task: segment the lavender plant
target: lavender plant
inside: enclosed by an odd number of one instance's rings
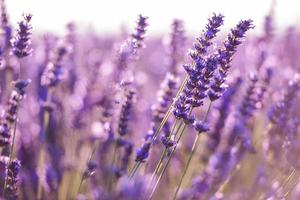
[[[185,57],[186,45],[191,43],[190,33],[185,30],[184,22],[179,19],[172,20],[170,34],[157,36],[151,33],[155,24],[148,25],[148,17],[139,14],[133,31],[124,30],[121,35],[113,34],[109,35],[91,31],[81,32],[83,26],[74,22],[66,24],[66,34],[46,33],[32,28],[31,23],[33,19],[31,14],[24,14],[22,19],[15,28],[5,6],[11,2],[0,0],[0,57],[1,61],[0,74],[0,199],[123,199],[211,199],[253,200],[270,199],[299,199],[300,140],[299,99],[299,56],[294,52],[299,52],[299,30],[291,28],[282,35],[276,28],[276,5],[274,0],[264,20],[262,33],[254,32],[246,38],[248,31],[254,27],[252,20],[242,20],[223,38],[219,33],[225,19],[222,14],[212,14],[202,32],[196,39]]]

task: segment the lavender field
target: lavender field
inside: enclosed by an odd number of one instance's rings
[[[0,199],[51,200],[222,200],[300,200],[300,194],[300,55],[300,33],[297,24],[280,31],[276,29],[275,5],[270,5],[270,10],[265,13],[261,30],[257,31],[257,23],[251,19],[240,19],[228,30],[223,29],[226,19],[226,13],[212,13],[202,20],[207,23],[193,36],[185,28],[189,22],[178,19],[169,22],[169,32],[161,35],[151,35],[151,29],[156,25],[150,23],[151,19],[143,14],[137,16],[133,28],[124,28],[116,34],[106,34],[94,30],[80,31],[80,23],[72,22],[66,24],[64,34],[46,32],[35,28],[32,23],[39,15],[23,12],[18,21],[12,21],[7,10],[8,1],[0,0],[0,7],[0,162]]]

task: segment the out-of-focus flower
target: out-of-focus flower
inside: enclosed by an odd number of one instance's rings
[[[55,53],[55,59],[54,57],[53,61],[49,61],[42,75],[41,80],[41,85],[43,86],[50,87],[54,87],[62,80],[63,76],[63,62],[62,64],[63,59],[68,52],[68,48],[64,45],[60,45],[62,46],[59,46]]]
[[[13,160],[8,164],[7,171],[7,184],[5,190],[5,197],[8,199],[17,199],[18,195],[18,185],[17,187],[18,181],[18,176],[20,171],[21,165],[19,160]]]
[[[29,46],[31,42],[31,33],[32,27],[30,24],[30,23],[32,16],[31,14],[24,14],[23,17],[24,18],[22,22],[21,20],[19,23],[19,28],[15,37],[12,42],[12,50],[13,54],[19,58],[22,58],[27,56],[30,55],[31,51],[30,46]]]

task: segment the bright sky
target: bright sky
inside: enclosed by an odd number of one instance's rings
[[[115,31],[120,29],[121,24],[128,24],[130,28],[139,13],[150,17],[149,22],[152,27],[148,29],[150,33],[161,33],[169,30],[170,23],[173,18],[184,19],[187,31],[197,31],[201,30],[211,12],[221,12],[225,17],[225,26],[230,27],[237,23],[240,19],[253,19],[259,31],[262,23],[262,19],[269,10],[272,0],[104,0],[10,0],[6,0],[6,2],[12,22],[16,23],[20,19],[20,15],[24,12],[31,12],[34,16],[33,21],[33,25],[35,29],[55,31],[60,31],[64,30],[64,26],[67,22],[72,21],[83,23],[87,25],[92,24],[98,30],[105,32]],[[282,29],[293,24],[299,27],[300,23],[300,0],[277,0],[275,12],[276,14],[276,27]]]

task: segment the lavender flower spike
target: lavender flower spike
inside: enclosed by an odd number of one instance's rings
[[[175,107],[173,112],[176,118],[181,119],[189,123],[193,123],[193,119],[189,118],[189,112],[192,107],[197,107],[201,106],[203,102],[202,99],[206,97],[205,92],[208,88],[207,84],[209,77],[207,76],[205,80],[204,74],[210,76],[214,70],[217,63],[215,61],[217,60],[212,57],[208,59],[205,58],[208,50],[212,43],[211,41],[216,35],[219,30],[219,27],[223,24],[223,20],[224,16],[220,14],[219,15],[213,14],[213,16],[209,19],[209,23],[207,24],[202,36],[196,39],[198,41],[194,43],[194,50],[190,50],[189,55],[194,60],[193,64],[188,64],[183,66],[189,77],[185,87],[183,91],[175,103]],[[211,72],[205,72],[203,71],[206,67]]]
[[[114,78],[118,83],[120,80],[122,72],[120,71],[124,71],[128,66],[130,62],[131,61],[137,58],[138,50],[140,48],[144,46],[143,44],[146,31],[148,17],[145,17],[141,15],[139,15],[139,17],[137,21],[137,26],[135,30],[133,32],[121,45],[116,58],[115,63],[116,67],[119,69],[119,73],[116,73]]]
[[[154,135],[157,130],[158,127],[160,122],[162,121],[164,116],[167,111],[168,107],[171,103],[172,102],[172,98],[174,95],[178,80],[177,79],[173,74],[169,73],[167,73],[163,82],[161,85],[160,91],[158,93],[158,102],[156,105],[152,106],[152,118],[151,127],[147,134],[146,135],[144,143],[137,151],[136,154],[136,159],[134,160],[141,162],[145,162],[149,155],[149,152]],[[167,133],[170,133],[166,131],[166,135],[162,136],[162,141],[166,141],[168,137]]]
[[[29,84],[32,81],[28,80],[19,80],[15,82],[13,82],[14,88],[9,99],[7,108],[5,111],[4,115],[4,119],[1,120],[0,125],[0,146],[3,147],[2,154],[4,156],[8,156],[10,151],[11,139],[11,130],[12,124],[16,123],[17,117],[17,110],[20,102],[24,97],[25,93],[25,89]]]
[[[171,73],[176,75],[178,72],[178,63],[182,57],[183,53],[182,54],[182,50],[185,45],[185,41],[186,39],[184,33],[185,32],[184,30],[183,21],[176,19],[175,19],[172,24],[172,32],[169,37],[170,37],[170,40],[168,46],[168,52],[169,56],[168,61],[168,67],[171,72]]]
[[[208,19],[209,22],[208,23],[206,26],[205,32],[204,30],[203,32],[203,36],[196,39],[198,41],[194,43],[194,47],[196,51],[192,51],[190,54],[192,58],[196,58],[197,61],[198,59],[194,56],[199,55],[203,55],[207,53],[208,47],[212,45],[212,41],[211,40],[216,37],[216,35],[219,31],[219,27],[223,24],[223,20],[224,16],[220,14],[217,15],[214,13],[211,18]]]
[[[68,48],[66,45],[62,45],[60,46],[59,46],[55,54],[55,59],[54,57],[53,61],[49,61],[42,75],[41,80],[41,85],[44,86],[49,87],[53,87],[57,85],[61,81],[62,77],[62,61],[65,56],[68,52]]]
[[[224,43],[224,48],[218,51],[218,61],[220,64],[218,71],[218,73],[214,77],[213,83],[211,84],[210,89],[208,93],[208,95],[211,101],[214,101],[218,99],[222,94],[226,87],[225,87],[224,83],[226,80],[227,74],[231,66],[230,64],[233,56],[235,54],[237,47],[241,44],[246,32],[250,29],[254,27],[252,24],[252,20],[242,20],[244,21],[240,21],[236,27],[232,29],[230,34],[228,35],[227,39]]]
[[[17,185],[18,181],[18,176],[21,166],[20,161],[18,160],[13,160],[12,162],[8,164],[7,179],[7,184],[5,190],[6,190],[5,195],[6,198],[9,199],[17,199],[18,193],[17,195],[18,187]]]
[[[289,81],[288,86],[284,94],[284,95],[283,99],[274,105],[271,109],[268,114],[268,117],[271,122],[271,123],[276,124],[283,122],[282,121],[286,122],[286,120],[289,110],[291,109],[292,103],[294,100],[296,95],[300,88],[300,74],[296,74],[293,79]]]
[[[242,83],[242,80],[239,76],[232,84],[224,94],[221,100],[222,100],[218,108],[218,111],[219,115],[217,119],[213,129],[208,134],[208,139],[206,143],[206,146],[207,152],[202,154],[202,160],[206,162],[213,153],[215,152],[219,145],[221,140],[221,132],[225,125],[227,118],[230,113],[230,109],[232,100],[234,96],[237,92]]]
[[[148,17],[147,17],[140,15],[139,14],[137,22],[137,26],[135,30],[131,35],[132,38],[134,42],[136,42],[137,47],[139,48],[143,47],[143,43],[146,31],[146,28],[148,24],[147,21]]]
[[[12,50],[13,54],[19,58],[22,58],[28,56],[31,52],[32,51],[29,46],[31,42],[30,37],[31,39],[31,33],[32,27],[30,24],[30,23],[32,16],[31,14],[24,14],[23,16],[24,20],[20,22],[19,23],[19,29],[17,30],[17,34],[13,40],[12,43]]]
[[[124,92],[126,92],[125,96],[126,94],[125,100],[121,108],[120,116],[119,117],[118,130],[118,134],[121,136],[123,136],[127,134],[127,129],[129,117],[131,113],[133,100],[135,93],[136,92],[132,89],[128,89],[130,90]]]
[[[124,151],[123,154],[121,158],[121,163],[119,168],[117,174],[118,177],[123,175],[126,174],[128,165],[130,160],[130,157],[132,153],[133,145],[130,141],[120,138],[119,138],[117,142],[117,145],[121,147],[123,147]]]

